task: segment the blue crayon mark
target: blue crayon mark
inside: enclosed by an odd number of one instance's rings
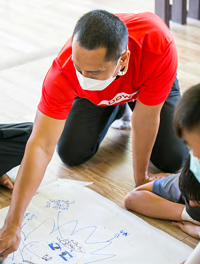
[[[50,200],[46,202],[46,206],[43,207],[48,208],[50,208],[51,207],[56,210],[68,210],[70,205],[75,203],[75,201],[69,202],[68,200],[64,200],[56,199],[57,200],[50,199]]]
[[[26,218],[26,217],[31,213],[25,213],[24,217],[23,218],[23,222]]]
[[[52,244],[48,244],[51,249],[53,250],[60,249],[61,251],[61,248],[59,244],[57,243],[50,243]]]
[[[73,257],[68,251],[65,251],[72,259]]]
[[[64,259],[62,260],[68,261],[62,254],[58,255],[62,258]]]
[[[24,258],[21,250],[19,246],[19,250],[22,258],[22,262],[24,262]]]
[[[120,232],[123,236],[127,237],[129,234],[126,232],[122,230]]]

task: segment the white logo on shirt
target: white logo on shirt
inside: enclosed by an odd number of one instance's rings
[[[139,92],[137,91],[131,94],[127,94],[123,92],[118,94],[111,100],[110,101],[106,100],[101,101],[98,105],[112,105],[128,99],[132,99],[133,96]],[[134,99],[133,101],[135,101]]]

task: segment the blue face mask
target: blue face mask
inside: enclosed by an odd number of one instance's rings
[[[200,182],[200,159],[194,156],[193,154],[193,150],[190,150],[190,169],[198,181]]]

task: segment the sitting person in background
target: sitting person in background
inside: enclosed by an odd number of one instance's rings
[[[14,186],[11,180],[7,174],[10,170],[17,166],[21,163],[24,153],[26,144],[30,136],[32,131],[33,123],[29,122],[25,122],[27,123],[11,124],[0,124],[0,187],[1,185],[9,189],[13,189]]]
[[[181,173],[168,176],[143,185],[131,191],[125,198],[125,207],[136,212],[146,216],[155,218],[171,220],[178,221],[172,223],[177,226],[190,235],[196,238],[200,238],[200,184],[194,175],[190,170],[190,157],[189,157]]]

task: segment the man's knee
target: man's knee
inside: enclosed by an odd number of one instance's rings
[[[85,151],[81,151],[77,149],[77,150],[75,149],[71,150],[66,147],[62,147],[62,146],[58,144],[57,148],[57,152],[59,156],[63,163],[69,166],[76,166],[81,164],[85,162],[93,156],[94,154],[90,153],[92,152]]]
[[[184,159],[184,156],[180,154],[179,154],[172,156],[172,158],[166,165],[164,169],[165,169],[164,171],[171,173],[175,173],[179,171],[182,167],[183,168],[184,165],[186,161],[186,156]]]
[[[183,152],[174,152],[170,154],[160,155],[157,158],[157,160],[155,157],[151,158],[151,162],[159,169],[164,172],[175,173],[181,169],[184,165],[186,161],[188,156],[188,152],[186,150],[183,154]]]

